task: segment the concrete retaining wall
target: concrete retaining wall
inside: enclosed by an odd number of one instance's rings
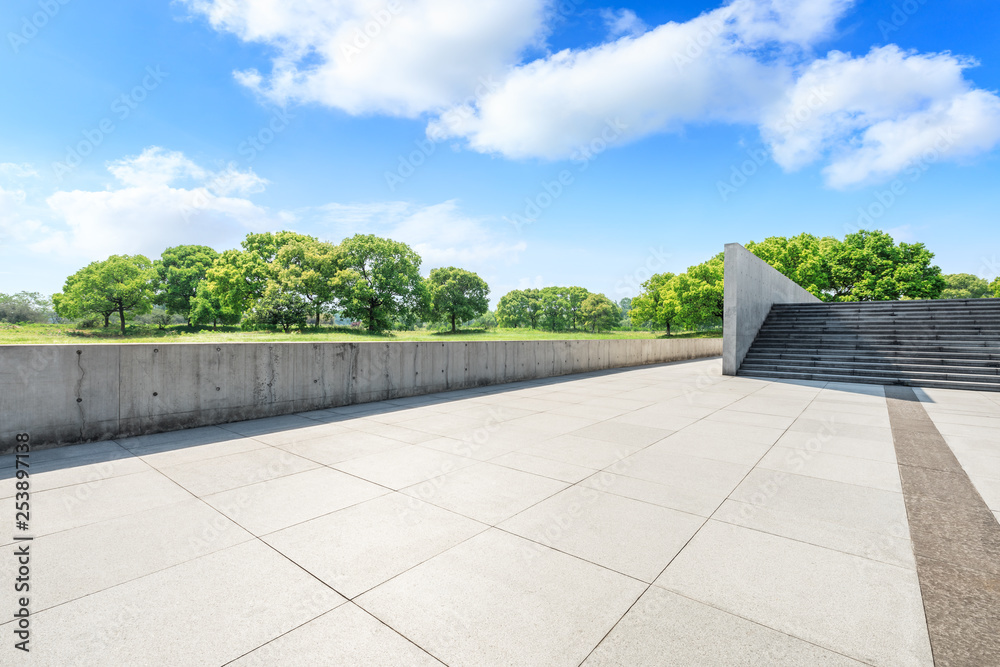
[[[735,375],[774,303],[804,303],[819,302],[820,300],[739,244],[734,243],[725,245],[724,276],[724,326],[723,374]]]
[[[109,439],[478,386],[583,372],[716,356],[722,353],[721,339],[639,340],[515,341],[508,342],[276,343],[73,345],[0,345],[0,452],[11,451],[15,433],[30,432],[33,444],[41,446]]]

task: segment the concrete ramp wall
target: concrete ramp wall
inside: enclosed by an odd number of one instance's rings
[[[591,340],[435,342],[151,344],[95,345],[0,345],[0,452],[12,451],[15,433],[29,432],[36,447],[117,438],[486,385],[585,372],[716,356],[722,353],[721,339]]]
[[[782,274],[739,244],[734,243],[725,245],[724,274],[724,331],[723,375],[735,375],[774,303],[821,303],[819,299]]]

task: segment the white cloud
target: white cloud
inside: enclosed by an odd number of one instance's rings
[[[270,73],[248,70],[236,73],[239,82],[278,102],[318,103],[354,114],[376,113],[430,118],[426,133],[434,140],[459,139],[472,150],[514,158],[566,159],[605,134],[608,122],[624,126],[616,144],[705,122],[757,125],[777,161],[787,171],[822,162],[827,184],[838,188],[890,177],[932,150],[942,135],[954,130],[954,140],[937,158],[959,160],[994,148],[1000,129],[997,95],[977,88],[963,76],[972,61],[947,54],[905,53],[892,44],[858,58],[835,51],[817,58],[814,50],[836,34],[837,23],[855,5],[854,0],[735,0],[686,22],[670,22],[650,29],[628,8],[602,12],[609,31],[608,42],[588,48],[567,49],[524,63],[526,50],[543,44],[553,0],[306,0],[290,3],[274,0],[184,0],[217,29],[275,49]],[[806,109],[810,113],[787,130],[781,121]],[[818,105],[816,93],[831,91]]]
[[[758,0],[740,0],[682,23],[668,22],[638,36],[628,36],[584,50],[568,49],[513,69],[500,86],[480,99],[476,108],[445,115],[430,124],[429,133],[433,138],[463,137],[472,149],[512,157],[565,158],[600,135],[607,120],[618,118],[627,126],[623,141],[657,132],[677,130],[689,124],[710,122],[755,123],[761,111],[793,83],[792,59],[760,56],[760,51],[775,45],[797,53],[830,33],[837,18],[851,3],[847,0]]]
[[[259,191],[266,182],[251,171],[239,171],[233,164],[218,173],[199,166],[181,153],[150,147],[137,156],[128,157],[111,163],[108,169],[118,182],[104,191],[56,191],[45,200],[52,220],[62,223],[62,228],[29,245],[36,252],[53,252],[96,259],[118,253],[159,255],[164,248],[180,244],[201,244],[213,246],[233,246],[247,233],[279,226],[286,221],[244,198],[225,196],[235,192]]]
[[[315,212],[319,225],[330,232],[329,236],[335,241],[357,233],[368,233],[388,237],[408,244],[422,256],[424,271],[441,266],[454,265],[475,270],[489,264],[515,262],[527,246],[524,241],[511,238],[507,226],[464,215],[454,200],[435,205],[422,206],[401,202],[349,205],[331,203]]]
[[[541,43],[547,0],[306,0],[295,2],[280,0],[185,0],[193,11],[205,16],[216,30],[231,32],[245,41],[265,44],[276,50],[270,74],[249,70],[235,73],[239,82],[277,102],[317,102],[355,114],[378,113],[411,117],[448,106],[472,94],[480,80],[503,72],[527,47]]]
[[[26,191],[19,189],[9,191],[0,186],[0,245],[11,245],[31,240],[44,233],[50,231],[43,223],[36,219],[35,212],[26,204]]]
[[[608,9],[601,10],[601,16],[607,26],[609,33],[609,37],[614,39],[624,35],[636,36],[640,35],[648,30],[648,26],[636,15],[634,11],[627,9],[621,9],[617,11]]]
[[[837,51],[812,63],[787,92],[783,100],[766,113],[761,129],[777,163],[792,171],[829,155],[831,163],[823,170],[829,184],[837,188],[891,177],[919,159],[955,159],[990,150],[1000,141],[1000,101],[995,94],[976,89],[963,77],[963,70],[976,63],[948,54],[915,54],[891,45],[875,49],[859,59]]]
[[[0,163],[0,176],[12,179],[19,179],[34,178],[39,176],[37,170],[31,165],[27,163]]]

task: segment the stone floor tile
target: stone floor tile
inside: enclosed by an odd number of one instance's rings
[[[454,667],[520,664],[575,667],[585,658],[646,588],[643,583],[549,548],[536,549],[534,543],[498,530],[490,530],[451,549],[357,598],[358,604],[445,663]]]

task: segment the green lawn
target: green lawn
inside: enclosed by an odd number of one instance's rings
[[[195,343],[200,342],[323,341],[414,341],[481,340],[652,339],[668,337],[662,332],[636,331],[616,331],[593,334],[580,331],[553,332],[527,329],[479,329],[463,330],[455,334],[430,330],[397,331],[382,336],[343,327],[311,327],[286,333],[278,331],[243,331],[235,327],[221,327],[217,330],[199,327],[171,326],[161,330],[154,327],[128,327],[128,334],[123,338],[115,327],[77,330],[72,325],[56,324],[34,324],[18,325],[0,324],[0,344],[162,343],[169,342]],[[720,337],[722,331],[676,332],[670,338],[689,338]]]

